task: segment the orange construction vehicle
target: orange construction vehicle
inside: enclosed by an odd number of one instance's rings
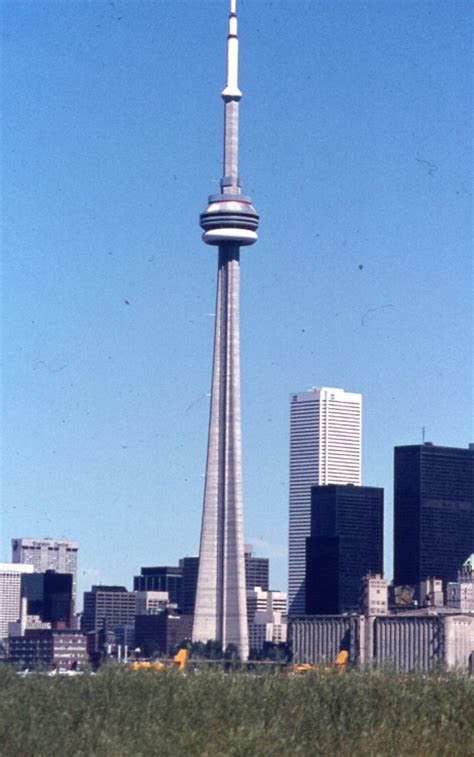
[[[188,650],[182,647],[170,661],[138,659],[126,664],[128,668],[135,671],[140,670],[147,670],[160,671],[162,670],[176,667],[179,671],[183,671],[186,669],[188,658]]]
[[[349,652],[346,650],[341,650],[332,664],[326,665],[321,665],[306,663],[297,663],[290,668],[290,672],[295,673],[302,673],[310,671],[323,672],[328,672],[335,669],[341,672],[347,667],[349,656]]]

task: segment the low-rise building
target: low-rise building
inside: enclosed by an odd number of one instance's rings
[[[135,644],[142,656],[149,657],[154,655],[163,656],[169,656],[176,647],[185,641],[191,640],[193,616],[189,614],[180,614],[169,609],[159,614],[137,615],[135,619]]]
[[[381,574],[368,574],[362,578],[361,595],[361,610],[364,615],[388,615],[388,584]]]
[[[86,638],[80,631],[68,630],[27,630],[24,636],[14,636],[9,638],[9,661],[27,668],[32,668],[40,666],[53,667],[61,671],[70,670],[83,667],[88,661]]]
[[[24,636],[27,629],[28,630],[38,630],[51,629],[51,622],[42,620],[39,615],[29,615],[26,611],[26,598],[22,598],[22,602],[21,611],[19,620],[13,623],[9,623],[8,637],[17,636]]]
[[[249,645],[250,649],[258,650],[262,649],[265,643],[286,643],[287,637],[287,592],[273,591],[266,591],[258,586],[247,592],[247,602]]]
[[[430,608],[426,608],[417,612],[409,612],[383,616],[302,616],[291,620],[289,630],[289,641],[294,661],[314,664],[334,662],[341,650],[348,650],[350,663],[365,666],[389,666],[397,670],[407,672],[432,672],[446,670],[468,671],[472,665],[474,644],[474,617]]]
[[[419,603],[421,607],[443,607],[444,603],[443,583],[442,580],[433,577],[429,577],[419,583]]]
[[[456,582],[450,582],[447,584],[446,601],[447,606],[453,608],[458,609],[463,612],[474,612],[474,553],[465,561],[458,574],[458,578]]]
[[[115,627],[113,631],[115,638],[116,656],[122,658],[131,650],[135,649],[135,623],[131,623],[127,624],[123,624]]]

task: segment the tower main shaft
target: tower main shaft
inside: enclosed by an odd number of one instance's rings
[[[227,49],[227,84],[222,93],[224,101],[224,167],[220,194],[210,196],[208,208],[200,216],[204,242],[218,246],[218,268],[213,367],[207,461],[200,549],[199,568],[193,628],[193,641],[218,640],[224,649],[230,644],[237,645],[242,660],[248,658],[248,636],[246,602],[243,522],[240,395],[240,246],[253,244],[257,238],[258,216],[249,198],[241,195],[238,167],[238,127],[240,92],[238,85],[238,44],[235,0],[231,0]]]

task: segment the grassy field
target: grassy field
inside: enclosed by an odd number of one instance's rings
[[[282,673],[266,673],[261,676],[201,670],[184,676],[174,671],[160,673],[124,671],[108,667],[95,676],[87,675],[69,678],[36,675],[20,678],[10,670],[0,667],[0,754],[18,757],[38,755],[93,755],[99,757],[197,755],[249,755],[274,757],[280,755],[430,755],[474,755],[474,680],[450,674],[442,677],[402,676],[390,672],[307,674],[297,677]]]

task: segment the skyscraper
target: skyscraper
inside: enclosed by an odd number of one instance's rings
[[[181,601],[182,585],[183,570],[182,566],[158,566],[156,567],[141,567],[141,576],[134,576],[134,591],[166,591],[169,595],[169,602],[179,605]]]
[[[252,554],[252,545],[244,544],[245,560],[246,588],[247,592],[258,586],[259,587],[266,592],[269,588],[269,558],[257,557]]]
[[[182,613],[193,615],[194,613],[198,573],[199,567],[199,557],[183,557],[179,562],[182,572],[182,584],[181,597],[179,606]]]
[[[72,596],[72,575],[67,573],[58,573],[54,571],[47,571],[43,573],[23,574],[21,593],[26,600],[27,614],[37,616],[42,621],[51,623],[53,627],[71,627],[73,607]]]
[[[306,614],[339,614],[359,610],[362,578],[368,573],[381,575],[383,567],[383,489],[374,487],[329,484],[331,485],[312,487],[311,516],[311,536],[307,539],[306,572]]]
[[[19,620],[21,608],[21,585],[22,575],[29,573],[33,573],[33,566],[29,565],[21,565],[6,563],[0,563],[0,640],[8,637],[8,627],[9,623],[14,623]]]
[[[361,421],[362,399],[361,394],[347,392],[342,389],[326,387],[314,387],[309,391],[290,395],[290,465],[289,490],[289,615],[304,614],[305,604],[306,539],[310,536],[311,498],[311,487],[316,485],[337,484],[361,485]]]
[[[73,577],[73,601],[75,606],[77,586],[77,559],[79,543],[71,540],[46,538],[42,539],[20,538],[12,540],[12,563],[31,564],[36,572],[40,573],[51,570],[61,573],[70,573]]]
[[[236,0],[231,0],[227,46],[227,82],[222,94],[224,102],[224,165],[219,194],[209,196],[209,206],[200,216],[204,243],[218,246],[218,264],[215,333],[208,445],[198,575],[193,632],[193,641],[218,640],[225,647],[231,643],[237,645],[242,660],[248,657],[248,635],[246,609],[241,458],[239,285],[240,247],[253,244],[257,239],[258,217],[249,197],[241,195],[241,183],[238,172],[238,128],[240,92],[238,85],[238,49]]]
[[[84,592],[84,605],[82,621],[82,631],[87,632],[99,630],[104,628],[113,629],[118,626],[134,622],[136,611],[136,593],[127,591],[124,586],[93,585],[90,591]]]
[[[395,448],[394,472],[394,581],[396,585],[414,585],[417,592],[420,582],[427,578],[440,578],[444,584],[456,580],[459,568],[474,550],[474,448],[449,448],[426,443],[421,445],[400,446]]]

